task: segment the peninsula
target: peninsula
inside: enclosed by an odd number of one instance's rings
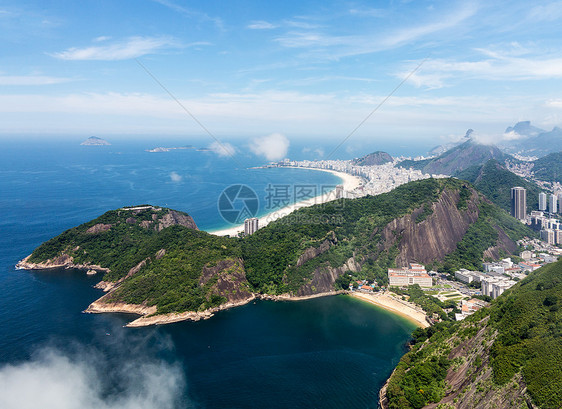
[[[470,268],[481,261],[483,254],[491,249],[508,253],[517,248],[514,241],[532,232],[487,200],[467,183],[454,179],[426,179],[403,185],[386,194],[355,199],[342,199],[299,209],[244,238],[223,237],[199,231],[193,219],[186,213],[150,205],[123,208],[107,212],[96,219],[67,231],[43,244],[18,264],[18,268],[33,269],[56,268],[75,268],[104,274],[98,286],[108,293],[88,307],[88,312],[133,312],[144,316],[129,325],[146,325],[209,317],[216,311],[249,302],[257,297],[280,299],[332,294],[347,289],[353,280],[371,278],[384,285],[387,281],[387,268],[396,265],[404,265],[414,260],[421,263],[447,263]],[[471,252],[462,255],[458,248],[471,247]]]

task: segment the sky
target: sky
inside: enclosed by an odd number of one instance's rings
[[[22,138],[28,135],[126,135],[213,136],[222,141],[268,137],[277,145],[287,140],[346,141],[357,144],[384,141],[428,141],[442,143],[462,136],[469,127],[484,139],[501,140],[505,128],[525,119],[546,130],[562,123],[562,1],[371,1],[287,0],[282,2],[239,0],[218,1],[142,0],[51,1],[0,0],[0,137]]]

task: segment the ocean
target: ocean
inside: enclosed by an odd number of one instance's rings
[[[330,173],[298,169],[247,169],[265,162],[250,155],[238,154],[236,160],[192,149],[153,153],[144,150],[158,146],[182,146],[176,142],[121,141],[109,146],[82,146],[67,140],[4,142],[0,158],[0,407],[5,408],[287,408],[376,408],[378,391],[406,349],[405,345],[415,327],[406,320],[347,296],[328,297],[297,302],[260,301],[218,313],[210,320],[134,329],[122,327],[134,317],[121,314],[88,315],[80,312],[103,293],[92,287],[101,277],[89,277],[75,270],[29,271],[15,270],[15,264],[41,243],[67,229],[96,217],[108,210],[128,205],[153,204],[189,212],[201,230],[213,230],[231,226],[220,215],[216,200],[229,185],[244,184],[254,190],[260,199],[259,216],[268,211],[267,186],[336,186],[340,179]]]

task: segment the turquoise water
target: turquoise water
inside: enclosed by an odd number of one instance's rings
[[[80,312],[103,293],[91,287],[100,279],[75,271],[16,272],[14,265],[42,242],[68,228],[87,221],[110,209],[126,205],[150,203],[188,211],[202,230],[227,227],[218,213],[216,201],[221,191],[230,184],[245,183],[264,196],[266,184],[337,184],[340,180],[329,173],[289,169],[247,170],[260,162],[243,156],[237,163],[204,152],[178,151],[156,154],[143,151],[157,145],[140,143],[115,145],[108,147],[79,147],[63,141],[37,144],[7,143],[0,155],[0,353],[0,407],[85,408],[251,408],[276,407],[363,408],[376,407],[378,390],[405,350],[405,343],[414,327],[409,322],[350,297],[340,296],[297,302],[259,302],[219,313],[210,320],[136,329],[122,328],[132,317],[120,314],[88,315]],[[180,176],[172,180],[172,171]]]

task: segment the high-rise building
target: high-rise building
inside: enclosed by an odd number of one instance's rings
[[[555,194],[551,194],[549,197],[549,212],[552,213],[556,213],[558,212],[557,205],[557,197]]]
[[[547,197],[546,193],[542,192],[540,193],[539,194],[539,211],[546,211],[547,207]]]
[[[258,218],[249,218],[245,220],[244,225],[244,231],[245,235],[250,235],[254,233],[254,232],[258,230],[259,226],[258,224],[259,222]]]
[[[516,218],[520,220],[526,220],[526,189],[522,187],[512,187],[511,190],[511,215]]]

